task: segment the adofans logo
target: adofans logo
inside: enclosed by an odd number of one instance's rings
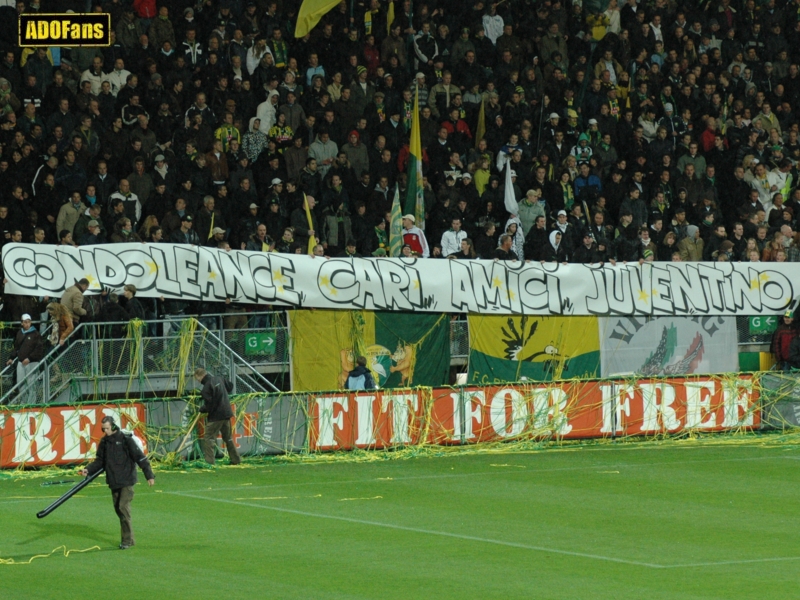
[[[24,47],[31,47],[55,45],[63,47],[102,46],[110,46],[110,15],[106,13],[79,14],[75,13],[63,14],[23,14],[19,16],[19,46]]]

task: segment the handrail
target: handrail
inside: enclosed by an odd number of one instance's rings
[[[7,405],[11,399],[13,394],[21,389],[26,382],[27,381],[19,381],[0,397],[0,406]],[[58,350],[61,346],[57,345],[51,348],[39,362],[35,371],[38,373],[46,368],[48,364],[48,359],[52,357]],[[71,338],[85,326],[82,322],[71,332],[67,339]],[[18,358],[11,365],[7,365],[6,369],[16,365]],[[27,379],[31,379],[32,374],[29,374]],[[0,373],[1,376],[5,371],[5,368]],[[45,385],[49,384],[48,380]]]
[[[197,326],[197,331],[201,333],[220,350],[230,357],[230,365],[231,371],[227,374],[236,386],[237,371],[240,367],[248,370],[247,376],[267,390],[279,392],[278,388],[225,342],[215,332],[204,325],[194,317],[184,317],[184,319],[195,319]],[[34,372],[29,374],[25,381],[18,381],[0,397],[0,406],[8,404],[14,395],[30,384],[31,378],[42,377],[42,385],[43,399],[45,403],[50,399],[51,393],[50,389],[49,370],[56,362],[55,356],[61,346],[55,346],[49,350],[39,363]],[[81,322],[70,335],[70,338],[83,343],[90,340],[101,341],[113,341],[126,338],[107,337],[103,336],[103,327],[127,326],[130,321],[116,321],[112,322]],[[143,325],[164,323],[164,320],[156,321],[142,321]],[[7,366],[0,372],[1,376],[17,362]]]
[[[0,370],[0,380],[3,377],[9,375],[5,372],[10,369],[14,369],[18,362],[18,358],[15,358],[12,362],[8,364],[3,366],[2,370]],[[49,330],[52,328],[52,324],[47,321],[40,321],[34,321],[40,324],[44,323],[47,325],[41,329],[40,335],[44,338]],[[6,322],[5,325],[21,325],[21,322],[12,321],[10,322]],[[12,327],[8,327],[9,329]]]
[[[261,383],[276,392],[280,392],[280,390],[270,381],[254,368],[247,361],[231,348],[221,339],[214,332],[210,330],[197,320],[197,325],[198,329],[205,331],[206,335],[211,337],[223,348],[228,351],[230,355],[237,359],[243,365],[249,368],[255,376],[257,378],[261,380]]]

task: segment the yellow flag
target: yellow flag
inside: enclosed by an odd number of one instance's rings
[[[369,311],[307,310],[299,310],[290,312],[291,332],[292,389],[308,391],[344,389],[349,371],[355,368],[356,356],[367,355],[367,348],[375,344],[375,314]],[[375,380],[379,381],[376,373]]]
[[[318,23],[324,15],[340,4],[340,0],[303,0],[302,4],[299,11],[295,33],[295,38],[301,38],[308,34]]]
[[[304,206],[307,218],[308,224],[308,230],[314,230],[313,221],[309,206],[308,207],[307,197],[304,192]],[[308,242],[307,255],[313,255],[313,251],[316,244],[316,230],[314,235],[309,235]]]
[[[391,26],[395,19],[395,8],[394,2],[389,2],[387,14],[387,35],[391,34]]]
[[[485,98],[481,103],[476,129],[475,136],[475,148],[477,148],[480,141],[485,135],[486,130],[485,117]]]

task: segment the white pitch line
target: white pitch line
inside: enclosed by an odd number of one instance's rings
[[[249,507],[316,518],[341,521],[357,524],[445,537],[542,552],[649,568],[654,569],[669,569],[711,567],[774,562],[783,562],[800,560],[800,556],[753,559],[668,565],[636,561],[596,554],[578,552],[501,540],[435,530],[426,529],[333,515],[310,512],[278,507],[218,498],[214,498],[187,493],[175,492],[167,492],[168,494],[208,501]]]
[[[373,526],[429,535],[434,535],[477,542],[549,553],[590,559],[658,569],[664,568],[663,565],[640,562],[594,554],[576,552],[541,546],[530,545],[526,544],[441,531],[425,529],[340,516],[316,513],[225,499],[214,498],[179,492],[167,492],[169,494],[196,499],[262,509],[310,517],[341,521],[362,525]]]
[[[684,568],[707,567],[733,565],[758,563],[791,561],[800,560],[800,556],[795,556],[793,557],[778,557],[772,558],[750,559],[712,562],[670,565],[664,565],[660,568],[669,569]]]

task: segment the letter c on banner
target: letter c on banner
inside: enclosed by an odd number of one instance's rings
[[[20,244],[8,249],[4,254],[3,266],[5,275],[9,282],[22,288],[31,289],[35,289],[39,283],[36,280],[36,253],[31,247]]]
[[[547,275],[540,268],[533,267],[521,271],[519,275],[519,291],[521,304],[525,307],[534,310],[538,310],[547,309],[549,302],[549,296],[547,288],[546,279]]]
[[[353,264],[349,261],[332,259],[327,261],[320,267],[317,283],[321,294],[328,300],[338,304],[352,302],[358,298],[360,285],[355,275]]]

